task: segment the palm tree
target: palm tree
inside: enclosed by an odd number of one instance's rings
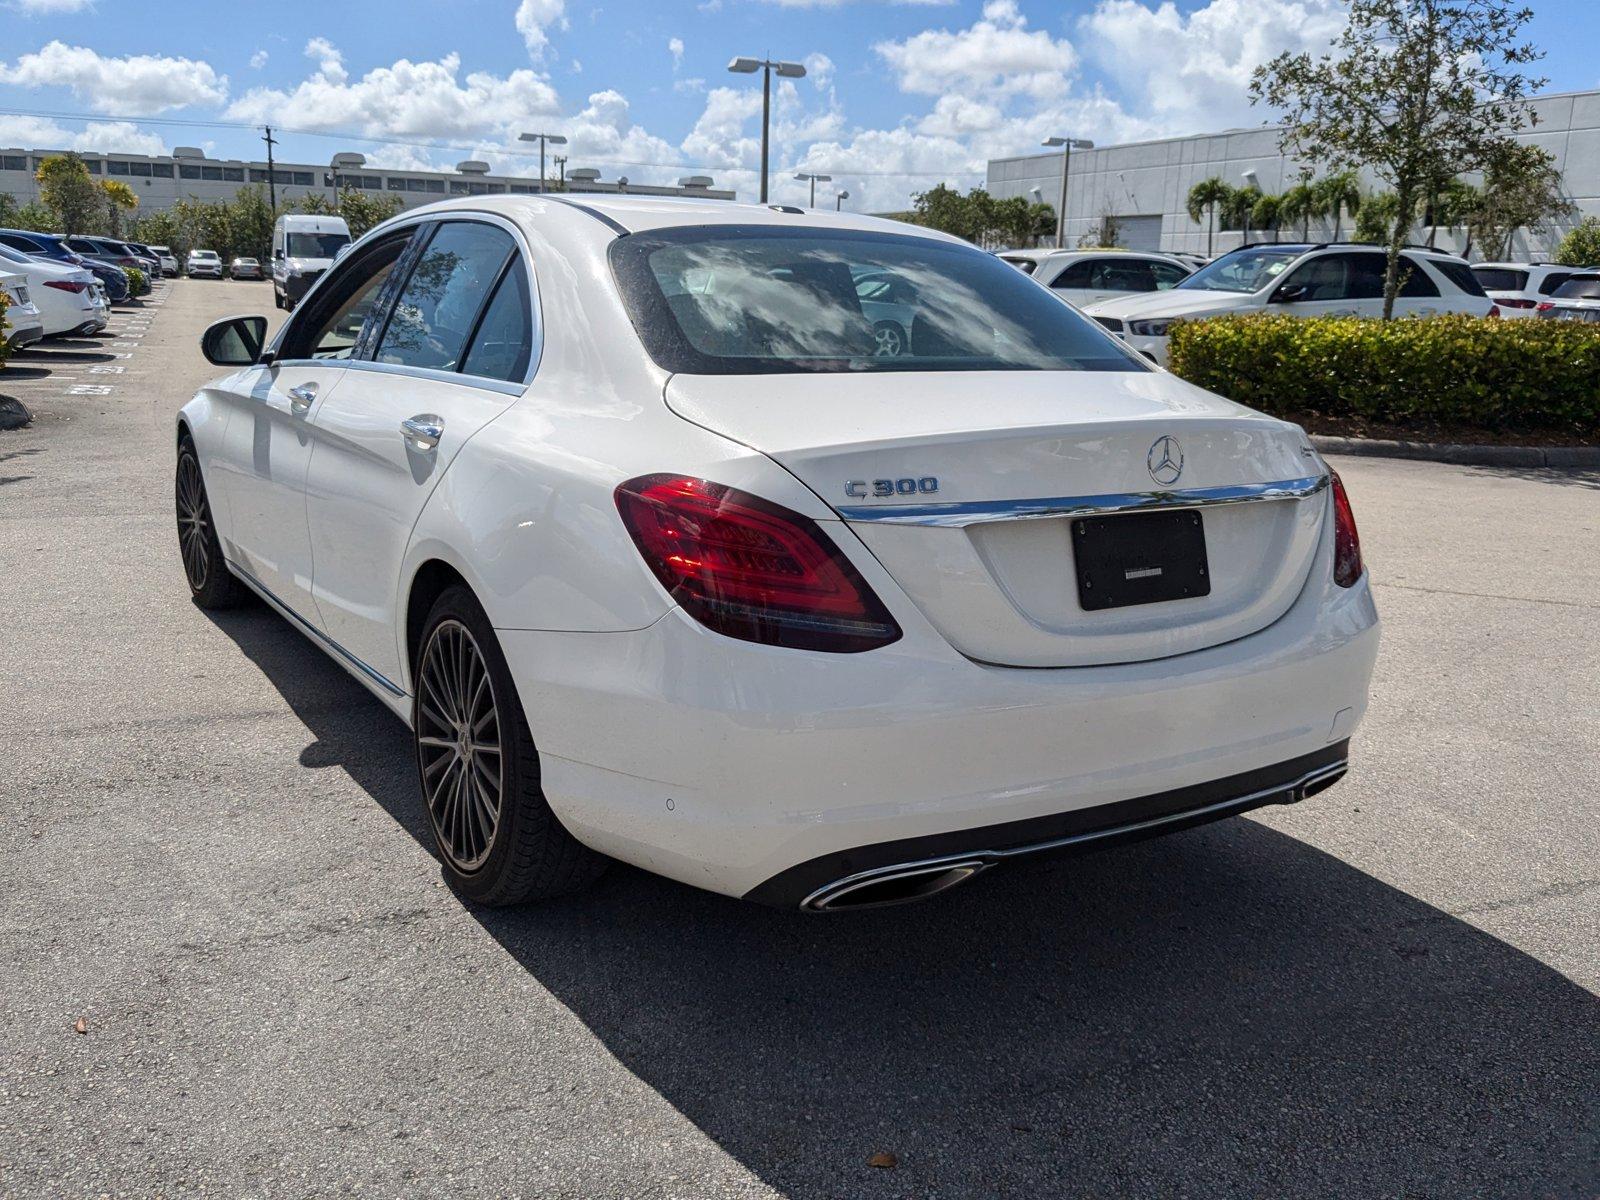
[[[1252,226],[1259,230],[1272,229],[1274,242],[1278,241],[1278,229],[1282,218],[1283,196],[1268,194],[1261,194],[1255,200],[1250,212]]]
[[[1319,197],[1322,213],[1332,217],[1334,224],[1333,241],[1341,240],[1341,214],[1347,212],[1353,217],[1359,215],[1362,199],[1357,172],[1346,170],[1327,175],[1311,186]]]
[[[1315,191],[1305,181],[1291,188],[1280,197],[1277,216],[1280,221],[1291,225],[1297,221],[1302,224],[1302,241],[1309,241],[1309,226],[1311,219],[1322,215]]]
[[[1191,220],[1199,222],[1203,215],[1209,214],[1207,251],[1208,257],[1212,254],[1217,210],[1220,205],[1226,205],[1234,191],[1222,178],[1212,177],[1198,182],[1190,189],[1187,199],[1187,210]]]
[[[122,220],[122,212],[135,210],[139,205],[139,196],[128,184],[118,180],[104,180],[99,183],[106,207],[111,237],[121,238]]]

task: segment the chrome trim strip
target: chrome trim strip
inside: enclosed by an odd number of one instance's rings
[[[251,574],[236,563],[225,560],[225,565],[272,605],[333,651],[361,674],[394,696],[403,697],[407,695],[404,690],[353,654],[308,621]]]
[[[1196,507],[1304,498],[1317,494],[1329,486],[1328,474],[1266,483],[1114,494],[1019,500],[939,503],[903,506],[850,506],[837,509],[844,520],[958,528],[979,523],[1068,516],[1100,515],[1123,512]]]
[[[1287,783],[1202,806],[1109,828],[1081,833],[1005,850],[979,850],[890,865],[856,873],[824,885],[807,896],[800,904],[801,911],[814,912],[830,911],[827,904],[837,896],[882,878],[925,873],[941,868],[954,868],[980,862],[989,865],[1012,858],[1116,837],[1219,812],[1284,793],[1290,794],[1291,799],[1282,803],[1298,802],[1307,787],[1348,772],[1348,758],[1321,766]]]

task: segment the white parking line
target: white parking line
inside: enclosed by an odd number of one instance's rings
[[[120,365],[101,365],[89,367],[89,373],[96,374],[121,374],[125,372],[125,367]]]
[[[72,395],[109,395],[114,391],[113,387],[105,385],[79,385],[68,389],[67,394]]]

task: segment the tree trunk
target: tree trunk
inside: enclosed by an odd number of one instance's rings
[[[1391,320],[1400,284],[1399,275],[1400,257],[1414,214],[1414,199],[1409,190],[1397,191],[1397,213],[1388,246],[1382,317],[1385,321]]]
[[[1214,234],[1216,211],[1216,203],[1214,200],[1209,206],[1208,239],[1208,258],[1213,256],[1214,250]]]
[[[1336,201],[1333,210],[1334,227],[1332,240],[1336,243],[1341,240],[1341,233],[1342,201]]]

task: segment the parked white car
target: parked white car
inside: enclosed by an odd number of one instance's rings
[[[1471,269],[1488,296],[1500,308],[1502,316],[1511,319],[1524,319],[1534,317],[1540,304],[1548,299],[1557,289],[1577,272],[1578,268],[1545,263],[1485,263],[1474,264]]]
[[[91,271],[71,265],[33,257],[0,244],[0,270],[20,274],[26,281],[29,294],[39,314],[44,337],[93,334],[105,328],[109,319],[109,308],[103,289]]]
[[[1244,247],[1219,257],[1168,292],[1110,300],[1089,307],[1086,313],[1154,362],[1167,365],[1168,332],[1173,321],[1270,310],[1296,316],[1381,316],[1386,254],[1382,248],[1358,245],[1267,244]],[[1421,316],[1455,312],[1486,316],[1498,312],[1464,259],[1423,249],[1408,249],[1401,254],[1407,273],[1394,310],[1397,316]]]
[[[1297,426],[1250,411],[1160,372],[1006,264],[958,239],[868,217],[635,197],[469,197],[411,210],[370,232],[320,279],[270,342],[265,316],[227,318],[205,332],[205,355],[232,372],[203,387],[177,417],[178,542],[193,598],[213,608],[255,593],[312,638],[411,728],[421,793],[447,879],[469,899],[491,905],[550,895],[587,882],[611,856],[716,892],[814,911],[918,899],[1012,859],[1156,833],[1316,793],[1343,774],[1377,652],[1378,623],[1345,490]],[[855,281],[874,272],[917,281],[906,354],[881,357]]]
[[[179,262],[168,246],[160,245],[148,245],[148,249],[156,254],[164,277],[176,277],[179,273]]]
[[[207,249],[192,249],[188,253],[184,272],[191,278],[206,277],[222,280],[224,272],[224,263],[216,251]]]
[[[43,322],[38,309],[32,300],[27,279],[23,274],[6,269],[10,264],[0,262],[0,290],[4,290],[8,301],[0,328],[0,338],[8,350],[15,351],[26,347],[40,340],[44,335]]]
[[[1579,321],[1592,323],[1600,322],[1600,269],[1580,269],[1573,272],[1548,298],[1537,305],[1536,316],[1545,319]]]
[[[1063,299],[1081,308],[1122,296],[1171,290],[1193,273],[1194,266],[1173,256],[1139,252],[1111,250],[1083,251],[1045,249],[1002,252],[1000,257],[1052,289]]]

